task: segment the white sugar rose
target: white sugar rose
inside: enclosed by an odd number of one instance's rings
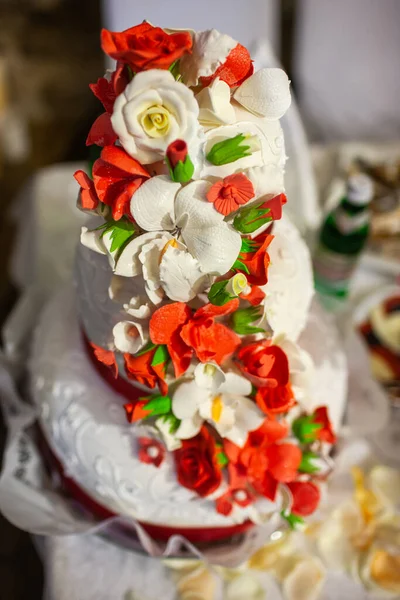
[[[196,150],[191,151],[191,145],[198,145],[199,129],[198,117],[199,108],[192,91],[182,83],[176,81],[169,71],[154,69],[136,74],[133,79],[115,101],[113,112],[111,119],[113,128],[125,150],[133,157],[143,164],[148,164],[164,158],[168,145],[177,139],[185,140],[189,148],[189,153],[196,154]]]

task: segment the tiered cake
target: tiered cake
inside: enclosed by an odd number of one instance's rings
[[[164,30],[146,22],[120,33],[102,31],[102,49],[117,62],[114,70],[89,86],[105,108],[91,128],[87,142],[102,148],[90,174],[80,171],[74,175],[80,186],[78,207],[91,215],[82,233],[76,261],[75,288],[61,292],[43,312],[35,340],[32,367],[33,394],[41,412],[41,429],[62,477],[76,497],[100,517],[117,514],[136,518],[154,537],[165,538],[179,531],[194,541],[218,539],[265,521],[278,511],[292,526],[318,508],[320,488],[330,469],[328,455],[344,411],[347,369],[333,332],[317,305],[312,306],[313,286],[309,252],[294,226],[283,216],[285,151],[280,119],[290,105],[289,81],[283,70],[272,68],[255,72],[249,52],[235,40],[214,30],[203,32]]]

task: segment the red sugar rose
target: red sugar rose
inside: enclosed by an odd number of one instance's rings
[[[212,493],[220,486],[222,479],[221,471],[217,461],[217,451],[215,440],[204,426],[198,435],[191,439],[187,440],[182,440],[182,447],[174,452],[174,456],[178,481],[183,486],[195,492],[201,496],[207,496]]]

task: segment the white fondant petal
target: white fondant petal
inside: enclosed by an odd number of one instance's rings
[[[244,445],[247,439],[248,432],[258,429],[264,421],[265,416],[251,399],[239,396],[234,398],[235,404],[235,424],[230,431],[226,432],[225,436],[240,447]]]
[[[197,435],[199,432],[203,423],[203,419],[197,413],[191,418],[183,419],[180,425],[175,434],[178,439],[189,439]]]
[[[276,68],[263,68],[256,72],[243,82],[241,86],[234,92],[234,99],[251,112],[259,116],[272,120],[280,119],[285,113],[291,104],[290,83],[286,74],[282,69]]]
[[[205,87],[195,96],[200,108],[199,115],[199,121],[205,126],[215,126],[229,124],[235,122],[235,111],[231,104],[230,89],[228,84],[218,78],[216,78],[209,87]]]
[[[114,344],[117,350],[124,353],[134,354],[140,350],[148,341],[148,334],[140,323],[131,321],[123,321],[116,324],[113,329]],[[136,334],[135,336],[128,334],[133,327]]]
[[[131,201],[131,214],[142,229],[149,231],[172,230],[174,227],[174,200],[177,193],[180,188],[180,184],[172,181],[168,176],[160,175],[151,178],[141,185],[137,191],[133,194]]]
[[[198,387],[195,381],[181,383],[177,388],[174,393],[172,401],[172,411],[177,418],[181,419],[192,418],[196,413],[200,404],[208,398],[208,391]]]
[[[172,300],[182,302],[187,302],[192,299],[210,285],[210,277],[202,272],[199,264],[188,251],[169,246],[163,256],[159,268],[159,280],[167,296]]]
[[[163,250],[166,245],[172,238],[168,233],[143,245],[139,255],[139,259],[142,264],[142,274],[147,288],[154,291],[159,289],[161,284],[160,281],[160,257]]]
[[[223,216],[215,210],[214,206],[206,200],[206,194],[212,185],[206,181],[200,180],[193,182],[181,189],[176,198],[175,205],[176,225],[181,228],[182,237],[189,251],[200,264],[203,272],[213,274],[222,275],[228,271],[238,256],[241,246],[241,235],[223,220]]]
[[[161,434],[164,442],[168,451],[172,452],[180,448],[182,444],[181,443],[180,439],[177,438],[176,435],[171,433],[170,430],[171,426],[169,422],[161,417],[156,420],[155,424],[157,428]]]
[[[143,245],[154,239],[161,238],[164,234],[161,232],[149,232],[136,237],[125,246],[118,259],[114,271],[116,275],[120,275],[126,277],[132,277],[141,274],[141,264],[139,260],[139,255]]]
[[[106,250],[101,236],[102,232],[101,230],[90,230],[86,227],[84,225],[81,229],[80,241],[83,245],[91,250],[104,255],[106,254]]]
[[[232,372],[226,373],[225,382],[221,384],[220,391],[222,392],[229,393],[242,396],[246,396],[250,394],[252,389],[252,386],[249,380],[236,373]]]
[[[211,392],[216,392],[225,381],[225,374],[221,368],[217,364],[211,363],[200,363],[195,367],[194,374],[196,384],[200,387],[205,389]]]

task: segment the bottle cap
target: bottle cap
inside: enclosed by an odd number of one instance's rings
[[[347,196],[350,202],[357,205],[364,205],[370,202],[373,196],[373,185],[371,179],[367,175],[359,173],[361,174],[356,174],[349,177],[347,183]]]

